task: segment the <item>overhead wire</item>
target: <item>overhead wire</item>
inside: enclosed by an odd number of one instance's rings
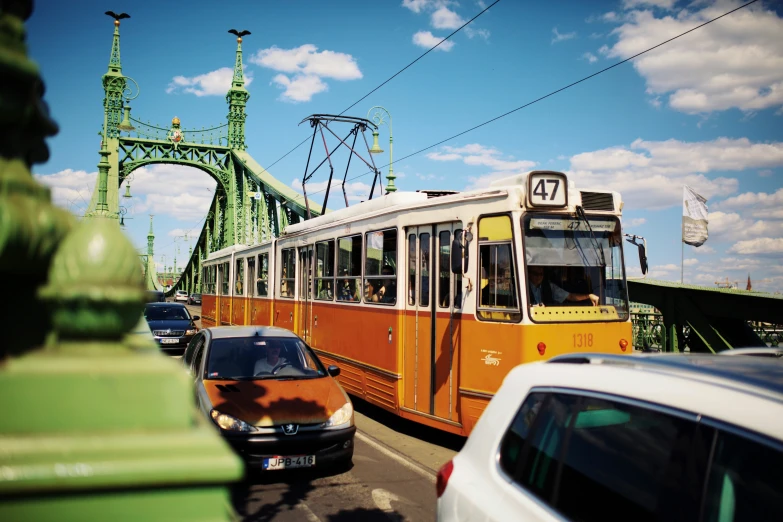
[[[594,73],[589,75],[527,103],[461,132],[416,151],[390,163],[378,167],[379,170],[392,164],[409,158],[482,127],[516,112],[599,75],[642,55],[660,47],[720,19],[748,6],[759,0],[752,0],[721,15],[711,19],[695,27],[666,40],[656,45]],[[368,171],[364,173],[346,180],[351,181],[374,173],[374,171]],[[309,195],[317,194],[324,191],[324,189],[310,193]]]

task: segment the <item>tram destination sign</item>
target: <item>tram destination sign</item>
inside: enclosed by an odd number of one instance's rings
[[[530,221],[530,229],[562,231],[570,230],[587,231],[588,228],[584,220],[574,219],[567,217],[549,217],[545,218],[532,218]],[[615,229],[615,223],[611,220],[590,220],[589,225],[593,232],[601,232],[612,233]]]

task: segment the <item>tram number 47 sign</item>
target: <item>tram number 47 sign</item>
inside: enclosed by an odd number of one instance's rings
[[[566,180],[564,175],[557,173],[531,173],[529,183],[529,199],[532,206],[562,207],[567,204],[567,193]]]

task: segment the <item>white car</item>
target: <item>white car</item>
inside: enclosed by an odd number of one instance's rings
[[[188,292],[184,290],[179,290],[175,292],[174,300],[175,302],[180,301],[188,302]]]
[[[479,420],[462,450],[440,470],[437,479],[437,521],[540,521],[563,520],[596,521],[706,521],[783,520],[783,360],[757,356],[673,355],[643,355],[617,356],[594,354],[574,354],[516,367],[508,375]]]

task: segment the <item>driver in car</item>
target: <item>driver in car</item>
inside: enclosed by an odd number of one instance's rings
[[[254,375],[258,375],[261,373],[272,373],[273,369],[287,363],[286,359],[280,356],[281,346],[279,342],[272,341],[266,348],[266,357],[259,359],[255,364],[254,371]]]

